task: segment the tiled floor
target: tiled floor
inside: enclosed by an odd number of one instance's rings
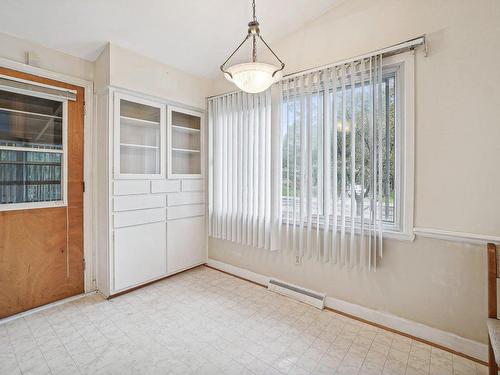
[[[487,374],[486,367],[435,348],[327,311],[320,311],[272,293],[261,287],[205,267],[200,267],[108,301],[94,295],[23,318],[0,325],[0,374],[21,374],[263,374],[331,374],[452,375]]]

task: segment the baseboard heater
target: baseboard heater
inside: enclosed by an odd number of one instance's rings
[[[270,279],[268,283],[268,290],[278,293],[291,298],[313,306],[319,309],[324,309],[326,294],[323,294],[303,288],[278,280],[274,279]]]

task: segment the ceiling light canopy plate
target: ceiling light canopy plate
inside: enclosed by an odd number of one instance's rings
[[[234,83],[240,90],[250,93],[258,93],[266,90],[274,83],[280,80],[282,77],[281,71],[276,71],[280,68],[270,64],[257,62],[251,62],[247,63],[242,63],[228,67],[224,75],[227,80]]]

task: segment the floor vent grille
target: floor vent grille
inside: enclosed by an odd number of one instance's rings
[[[291,298],[311,305],[319,309],[323,309],[324,307],[326,295],[290,284],[279,280],[274,279],[270,279],[268,283],[268,290],[284,295]]]

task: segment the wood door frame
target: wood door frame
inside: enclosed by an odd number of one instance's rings
[[[84,114],[84,154],[83,158],[84,168],[83,177],[85,184],[85,191],[83,194],[83,214],[84,218],[83,225],[83,255],[85,260],[84,279],[84,292],[88,293],[96,290],[95,259],[95,248],[93,238],[94,230],[92,226],[93,221],[94,193],[94,182],[92,177],[93,163],[94,162],[92,153],[93,135],[95,132],[93,128],[95,122],[92,121],[94,99],[93,96],[93,82],[79,78],[28,65],[4,58],[0,57],[0,67],[6,68],[33,75],[54,80],[84,88],[85,113]]]

